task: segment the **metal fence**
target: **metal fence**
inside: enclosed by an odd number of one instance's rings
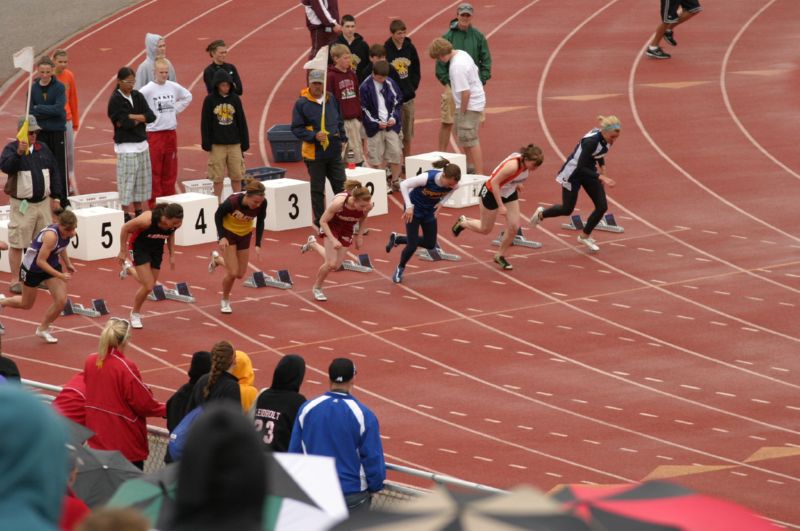
[[[372,499],[372,507],[384,509],[401,504],[426,493],[428,489],[438,484],[492,493],[501,493],[505,491],[488,486],[463,480],[449,476],[434,473],[396,464],[386,463],[387,470],[400,477],[399,481],[386,481],[384,490]],[[148,473],[156,471],[163,467],[169,439],[169,433],[165,428],[148,425],[148,431],[149,455],[144,464],[144,472]],[[22,379],[22,383],[36,392],[45,400],[51,402],[57,393],[61,391],[61,387],[30,380]],[[427,487],[412,486],[407,482],[424,483]]]

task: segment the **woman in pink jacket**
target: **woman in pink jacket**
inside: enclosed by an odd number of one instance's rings
[[[165,404],[156,400],[151,391],[142,381],[140,373],[136,365],[124,356],[123,352],[128,343],[132,329],[128,320],[111,317],[100,335],[98,353],[89,355],[85,362],[84,371],[86,387],[86,424],[95,434],[88,442],[91,448],[106,450],[118,450],[135,465],[141,469],[149,453],[146,423],[146,417],[164,417],[166,413]]]

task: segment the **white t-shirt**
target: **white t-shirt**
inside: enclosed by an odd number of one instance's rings
[[[470,96],[467,110],[480,112],[484,111],[486,103],[485,94],[482,83],[481,83],[477,66],[472,58],[467,52],[460,50],[456,50],[449,63],[449,73],[451,88],[454,97],[456,110],[460,111],[461,100],[460,93],[466,90],[470,90]]]
[[[154,122],[147,124],[146,131],[150,132],[174,130],[177,126],[177,114],[183,111],[192,102],[192,93],[177,83],[168,80],[162,86],[152,80],[139,90],[146,99],[148,105],[157,118]]]
[[[389,118],[389,115],[385,100],[382,94],[383,84],[378,82],[373,79],[373,83],[375,88],[378,105],[378,117],[381,122],[387,122]]]

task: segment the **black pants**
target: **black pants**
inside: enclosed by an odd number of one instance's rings
[[[340,159],[338,160],[305,161],[310,178],[310,189],[314,224],[319,227],[319,221],[325,210],[325,179],[329,179],[334,194],[340,193],[344,190],[345,174],[345,165]]]
[[[572,191],[562,187],[562,205],[554,205],[544,211],[541,217],[545,218],[570,215],[574,210],[580,188],[583,187],[591,199],[595,208],[588,218],[584,226],[583,232],[589,236],[600,221],[607,210],[607,202],[603,184],[599,179],[584,179],[577,183],[572,183]]]
[[[351,514],[365,510],[369,510],[371,506],[371,496],[367,491],[359,493],[345,495],[345,500],[349,513]]]
[[[56,161],[59,173],[59,177],[63,191],[62,198],[62,206],[66,206],[65,200],[68,194],[68,177],[66,163],[66,148],[65,131],[50,131],[40,130],[37,136],[37,140],[47,145],[54,156]]]
[[[414,254],[419,245],[429,250],[434,248],[436,244],[438,227],[437,220],[434,218],[428,221],[424,221],[418,218],[412,218],[411,222],[406,224],[406,236],[398,236],[396,243],[406,245],[401,255],[399,266],[404,267]],[[420,241],[419,228],[422,227],[422,240]]]

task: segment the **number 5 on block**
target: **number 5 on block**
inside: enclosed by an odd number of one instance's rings
[[[78,220],[78,225],[76,233],[72,240],[69,253],[72,258],[83,260],[97,260],[116,257],[119,247],[117,239],[124,221],[123,211],[101,207],[90,207],[73,210]]]

